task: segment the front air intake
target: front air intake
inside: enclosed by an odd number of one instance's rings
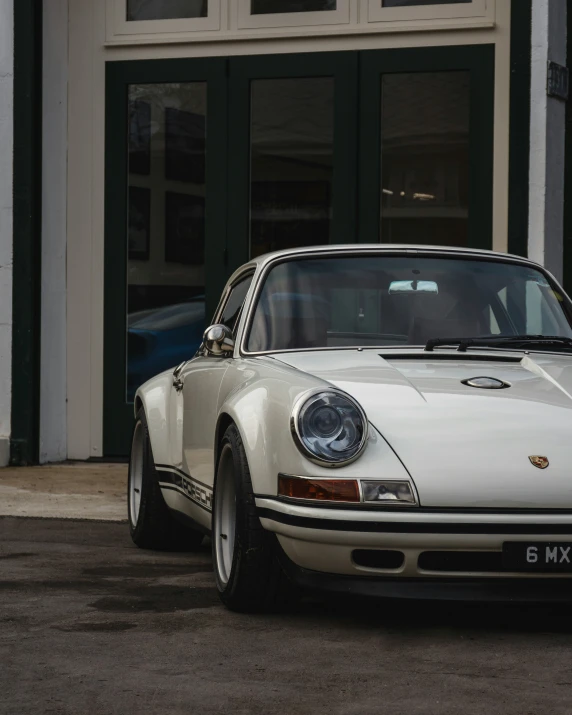
[[[384,570],[396,570],[402,567],[405,559],[404,555],[401,551],[391,550],[360,549],[352,551],[352,556],[353,560],[356,565],[368,568]]]
[[[418,569],[426,571],[449,573],[467,572],[476,573],[499,573],[507,570],[502,566],[502,552],[454,551],[429,551],[419,554]]]

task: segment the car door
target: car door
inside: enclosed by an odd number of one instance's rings
[[[183,401],[183,422],[182,459],[183,469],[201,489],[201,501],[205,501],[210,510],[214,477],[214,437],[218,412],[219,394],[223,378],[232,358],[201,354],[191,361],[181,372]],[[235,333],[246,296],[254,275],[252,271],[247,274],[238,277],[227,292],[224,301],[215,318],[215,322],[226,325]],[[204,509],[202,512],[200,521],[204,521]]]

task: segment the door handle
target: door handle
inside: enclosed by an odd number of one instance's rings
[[[184,381],[181,375],[183,369],[186,365],[188,361],[185,361],[178,365],[175,369],[173,373],[173,386],[176,391],[179,392],[183,389]]]

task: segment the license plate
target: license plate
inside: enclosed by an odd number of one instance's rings
[[[547,571],[572,572],[572,542],[504,542],[503,547],[503,564],[506,569],[514,571]]]

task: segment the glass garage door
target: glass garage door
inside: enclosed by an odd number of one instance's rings
[[[128,454],[133,415],[133,397],[138,386],[154,375],[193,356],[229,273],[249,258],[282,248],[341,243],[410,243],[488,248],[492,242],[492,183],[494,58],[493,47],[474,47],[373,51],[107,63],[104,414],[104,454],[109,457]]]

